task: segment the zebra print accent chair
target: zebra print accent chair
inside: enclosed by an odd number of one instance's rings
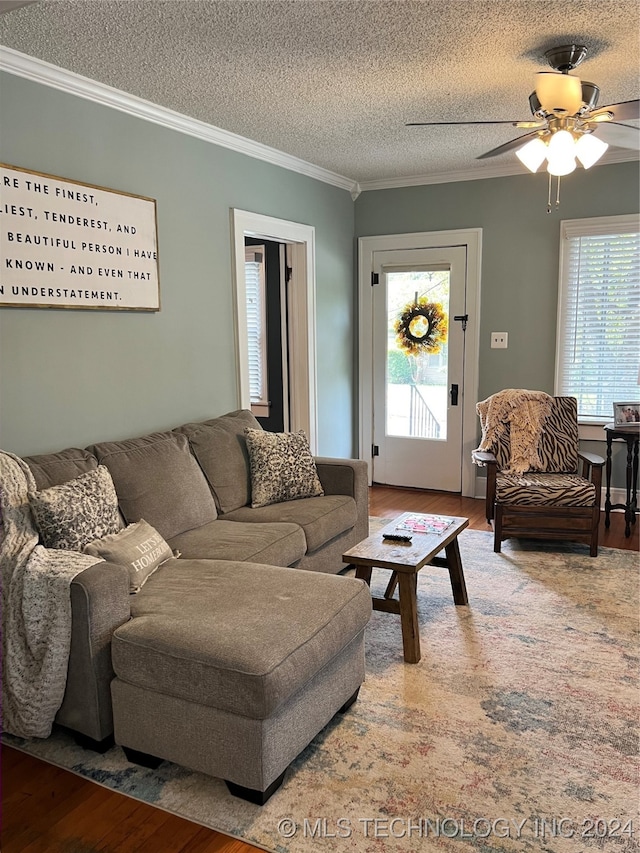
[[[572,397],[554,397],[550,412],[545,421],[538,449],[541,465],[539,470],[531,470],[521,474],[506,473],[510,460],[509,425],[490,451],[473,451],[475,463],[487,467],[486,515],[494,530],[494,552],[501,552],[501,542],[510,537],[535,538],[586,542],[590,547],[590,556],[597,556],[603,459],[593,454],[580,452],[578,444],[577,400]]]

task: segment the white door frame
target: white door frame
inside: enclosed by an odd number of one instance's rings
[[[315,264],[315,231],[314,227],[237,209],[231,209],[233,247],[233,276],[235,295],[235,326],[238,373],[238,398],[240,407],[250,409],[248,354],[246,346],[241,344],[247,337],[246,316],[246,292],[244,272],[244,236],[256,237],[289,244],[291,253],[292,273],[289,290],[289,334],[290,430],[295,431],[303,429],[308,437],[312,453],[317,453],[316,371]]]
[[[358,246],[359,352],[359,456],[369,463],[369,483],[372,475],[373,399],[373,304],[371,278],[374,253],[379,251],[460,246],[467,247],[467,296],[465,313],[469,316],[465,335],[463,413],[462,424],[462,496],[475,497],[476,470],[470,454],[477,444],[477,412],[479,337],[482,228],[437,232],[417,232],[406,234],[372,236],[359,238]]]

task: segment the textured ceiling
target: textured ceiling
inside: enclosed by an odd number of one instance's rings
[[[449,128],[406,128],[407,121],[528,120],[528,95],[533,89],[535,71],[548,69],[543,54],[549,47],[574,42],[589,46],[588,59],[573,73],[600,86],[600,105],[640,98],[640,6],[637,0],[429,0],[418,2],[290,0],[286,2],[230,0],[125,0],[59,0],[33,3],[0,15],[0,44],[260,143],[363,183],[464,171],[478,173],[503,165],[522,171],[512,152],[480,162],[474,158],[524,132],[508,126]],[[611,148],[614,156],[632,159],[633,151]]]

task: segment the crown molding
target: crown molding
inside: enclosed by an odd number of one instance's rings
[[[272,164],[348,191],[354,201],[364,191],[467,181],[526,174],[518,164],[486,165],[453,171],[359,182],[278,150],[145,100],[7,47],[0,45],[0,70],[90,101],[199,139]],[[629,150],[608,151],[600,165],[638,160],[638,154]]]
[[[93,102],[202,140],[269,163],[357,194],[359,189],[356,181],[270,147],[145,100],[4,46],[0,45],[0,70]]]
[[[397,188],[455,182],[460,182],[511,176],[526,176],[530,173],[517,163],[474,167],[467,169],[422,175],[366,181],[359,181],[359,187],[361,192],[373,190]],[[609,151],[598,165],[593,168],[600,166],[626,162],[638,161],[639,157],[638,153],[628,149],[620,149],[616,151]]]

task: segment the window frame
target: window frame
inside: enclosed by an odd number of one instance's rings
[[[556,341],[554,391],[556,395],[561,393],[559,388],[561,368],[562,331],[566,314],[569,277],[568,259],[570,250],[569,239],[586,236],[611,235],[633,232],[640,232],[640,214],[634,213],[600,217],[596,217],[580,219],[562,220],[560,224],[560,241]],[[587,420],[579,417],[579,431],[581,439],[595,439],[604,441],[603,426],[613,421],[613,410],[611,415]]]
[[[266,282],[265,257],[266,247],[262,245],[247,245],[245,249],[245,297],[248,308],[249,289],[246,285],[247,279],[246,271],[248,263],[259,263],[258,279],[259,299],[258,313],[260,318],[259,341],[259,351],[256,355],[260,365],[261,383],[260,394],[258,398],[250,397],[251,412],[258,417],[268,417],[270,409],[268,386],[267,326],[266,307]],[[247,345],[249,349],[249,331],[247,327]],[[248,351],[248,363],[250,368],[251,355]],[[256,261],[255,255],[261,255],[260,261]]]

